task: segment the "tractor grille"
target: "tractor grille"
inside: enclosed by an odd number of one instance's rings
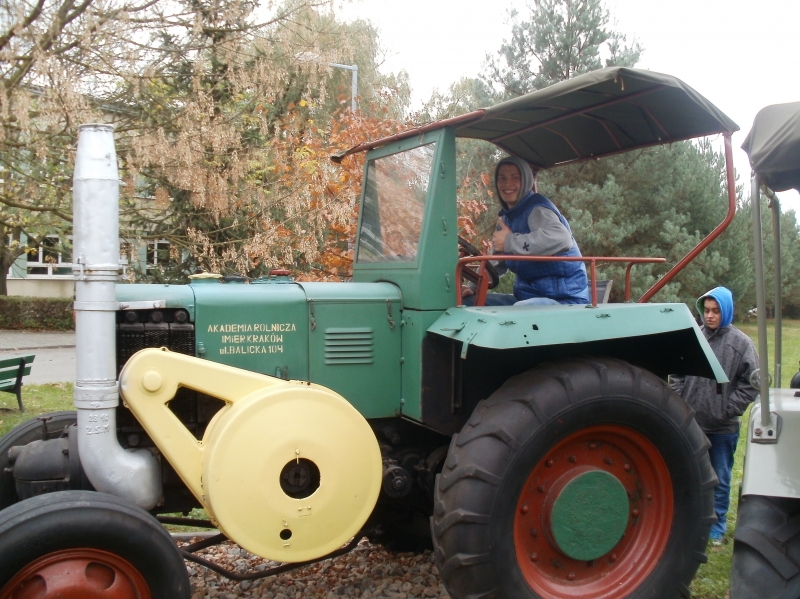
[[[117,376],[130,357],[141,349],[165,347],[174,352],[189,355],[195,355],[195,336],[194,325],[190,323],[180,324],[179,323],[150,323],[118,324],[117,330],[116,343]]]
[[[325,365],[361,364],[373,364],[374,350],[374,334],[372,328],[330,328],[325,330]]]

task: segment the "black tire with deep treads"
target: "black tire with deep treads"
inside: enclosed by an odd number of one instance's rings
[[[705,549],[711,524],[716,521],[713,508],[713,490],[717,481],[707,456],[708,442],[694,419],[694,412],[659,377],[617,359],[588,358],[548,362],[509,380],[487,400],[480,402],[462,431],[453,438],[445,465],[437,480],[432,526],[436,563],[451,598],[533,599],[538,597],[522,576],[515,551],[513,528],[518,499],[530,471],[556,442],[589,426],[607,424],[631,428],[645,437],[658,450],[668,469],[673,490],[674,516],[662,556],[651,572],[628,597],[659,599],[689,597],[688,587],[700,563],[706,562]],[[579,588],[573,588],[569,597],[581,597]]]
[[[9,589],[2,589],[21,570],[43,556],[69,549],[95,549],[119,556],[131,564],[144,578],[150,590],[152,599],[189,599],[190,591],[187,569],[174,541],[153,516],[127,501],[110,495],[91,491],[62,491],[34,497],[20,502],[0,512],[0,597]]]
[[[800,499],[746,495],[740,499],[738,510],[733,552],[730,599],[797,599],[800,595]]]
[[[0,439],[0,510],[6,508],[19,500],[16,491],[16,484],[12,473],[6,469],[10,466],[8,452],[12,447],[24,445],[36,440],[44,440],[57,438],[65,434],[65,429],[77,422],[77,413],[73,411],[61,411],[43,414],[35,418],[22,423],[12,429]]]

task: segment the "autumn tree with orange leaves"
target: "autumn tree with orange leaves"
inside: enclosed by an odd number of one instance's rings
[[[132,241],[165,240],[169,242],[172,261],[161,271],[147,271],[148,279],[179,280],[198,270],[258,277],[277,267],[289,267],[298,278],[335,279],[349,276],[352,263],[348,242],[352,239],[364,156],[348,158],[342,165],[333,165],[328,156],[336,150],[399,130],[408,97],[408,85],[403,76],[383,76],[376,71],[380,53],[375,29],[363,22],[341,23],[332,14],[307,5],[290,17],[265,26],[249,26],[255,15],[230,8],[237,3],[222,2],[208,6],[201,16],[209,26],[197,29],[189,18],[173,26],[170,38],[159,41],[166,52],[167,45],[193,49],[171,55],[186,58],[166,63],[159,55],[147,78],[130,75],[121,101],[131,118],[120,120],[118,148],[127,178],[126,222]],[[359,64],[359,112],[351,113],[349,80],[337,76],[328,63]]]

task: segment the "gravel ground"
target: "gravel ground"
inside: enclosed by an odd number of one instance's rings
[[[343,597],[353,597],[361,599],[403,599],[446,598],[450,597],[442,585],[430,551],[420,554],[389,552],[381,546],[369,544],[365,539],[350,553],[296,570],[261,580],[238,582],[229,580],[214,573],[199,565],[187,562],[192,587],[192,599],[232,599],[241,598],[264,599],[298,599],[313,598],[336,599]],[[196,553],[218,564],[241,573],[273,567],[277,564],[251,554],[232,543],[228,542]]]

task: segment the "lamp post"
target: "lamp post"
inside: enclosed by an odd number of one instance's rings
[[[327,63],[331,67],[343,69],[351,71],[352,75],[351,90],[351,109],[354,114],[357,109],[358,81],[358,65],[347,65],[335,63]]]
[[[358,67],[356,64],[348,65],[323,61],[319,55],[308,52],[303,52],[295,55],[296,59],[306,62],[313,62],[319,64],[326,64],[331,67],[338,68],[351,71],[352,75],[351,88],[351,109],[354,114],[357,109],[358,81]]]

